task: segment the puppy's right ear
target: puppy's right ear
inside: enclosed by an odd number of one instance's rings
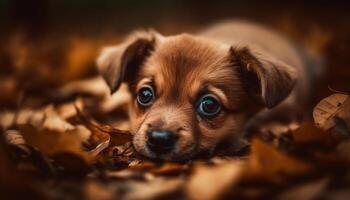
[[[137,74],[140,67],[145,60],[151,53],[154,49],[155,44],[156,40],[156,32],[138,32],[131,35],[126,41],[119,45],[105,48],[101,53],[97,60],[97,65],[100,73],[103,77],[108,85],[112,93],[117,91],[122,82],[129,82],[133,80]]]

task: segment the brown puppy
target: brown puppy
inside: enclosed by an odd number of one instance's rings
[[[117,91],[122,82],[127,84],[132,97],[129,110],[131,132],[134,134],[133,144],[136,151],[149,158],[178,161],[192,158],[202,152],[212,152],[219,143],[230,141],[234,145],[238,142],[249,119],[254,119],[254,115],[267,116],[302,102],[308,87],[303,59],[289,42],[277,34],[257,25],[240,22],[226,22],[210,27],[197,35],[182,34],[171,36],[164,36],[153,31],[133,33],[123,44],[106,48],[101,54],[97,62],[102,75],[113,92]]]

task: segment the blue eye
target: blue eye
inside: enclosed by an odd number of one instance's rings
[[[219,101],[215,96],[210,94],[206,94],[200,98],[197,104],[197,113],[203,117],[207,118],[211,118],[216,116],[221,110],[221,105]]]
[[[137,100],[140,105],[146,107],[150,106],[153,102],[155,98],[154,96],[154,92],[152,87],[150,86],[144,86],[144,87],[140,89],[137,95]]]

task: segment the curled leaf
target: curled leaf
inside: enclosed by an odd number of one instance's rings
[[[340,94],[334,94],[319,102],[314,109],[313,113],[313,117],[316,125],[321,128],[325,130],[327,130],[335,126],[334,118],[343,108],[344,103],[350,101],[350,99],[348,95]]]
[[[114,146],[123,145],[132,140],[132,134],[128,131],[117,129],[109,125],[105,125],[99,124],[93,121],[88,117],[81,112],[80,112],[78,108],[75,109],[77,109],[77,113],[79,118],[82,122],[92,133],[92,141],[96,146],[102,143],[101,141],[106,142],[104,141],[109,141],[109,146]]]

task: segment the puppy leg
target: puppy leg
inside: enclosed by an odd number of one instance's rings
[[[286,102],[270,110],[263,110],[250,120],[246,126],[244,133],[244,137],[249,138],[256,136],[262,138],[267,141],[271,141],[277,138],[277,139],[288,140],[289,133],[297,129],[303,117],[303,113],[302,109],[297,107],[299,106],[294,103],[288,103]]]

